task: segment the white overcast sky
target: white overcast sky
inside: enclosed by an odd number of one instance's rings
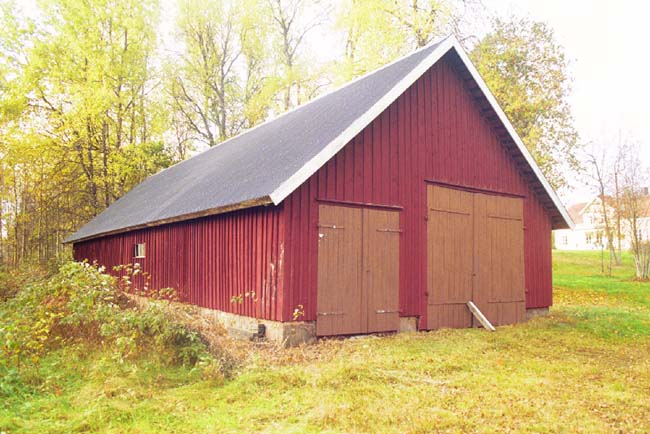
[[[483,0],[484,5],[502,17],[512,14],[546,22],[555,30],[558,42],[565,48],[566,55],[571,62],[571,73],[573,77],[573,91],[570,99],[577,128],[583,142],[591,142],[603,145],[610,143],[615,146],[618,140],[619,133],[638,143],[644,164],[650,167],[650,86],[648,82],[648,74],[650,35],[650,2],[627,0],[612,1],[532,0]],[[565,195],[568,202],[573,202],[583,198],[586,193],[585,189],[579,187],[571,194]]]

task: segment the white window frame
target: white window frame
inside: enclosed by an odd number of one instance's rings
[[[136,258],[145,258],[146,252],[146,243],[136,243],[134,244],[133,257]]]

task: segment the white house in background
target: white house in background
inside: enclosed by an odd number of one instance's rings
[[[600,197],[595,197],[591,201],[574,204],[567,209],[575,225],[574,229],[563,229],[554,231],[555,248],[559,250],[599,250],[607,247],[607,240]],[[650,240],[650,196],[646,196],[641,203],[641,216],[637,221],[639,236],[644,241]],[[623,250],[631,248],[629,226],[624,220],[622,225],[620,245]],[[606,204],[607,211],[614,234],[616,236],[614,209]],[[618,240],[614,239],[614,245],[618,248]]]

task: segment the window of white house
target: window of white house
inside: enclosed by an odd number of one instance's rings
[[[603,238],[602,233],[598,232],[597,235],[596,240],[597,238],[596,244],[598,245],[602,245],[603,243]]]
[[[586,243],[588,244],[592,242],[592,233],[587,233],[586,236]]]
[[[145,243],[136,243],[138,244],[134,244],[134,258],[144,258],[145,256]]]
[[[562,239],[562,244],[564,245],[568,245],[568,236],[563,236]]]

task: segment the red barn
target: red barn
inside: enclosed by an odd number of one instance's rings
[[[273,338],[297,340],[312,336],[343,335],[388,331],[474,326],[474,321],[466,303],[472,300],[492,323],[498,325],[523,321],[528,311],[546,309],[552,304],[551,229],[571,227],[571,219],[456,39],[448,38],[413,53],[145,180],[70,237],[76,260],[87,259],[108,266],[138,262],[150,275],[152,288],[175,287],[184,301],[207,308],[231,324],[264,323]]]

